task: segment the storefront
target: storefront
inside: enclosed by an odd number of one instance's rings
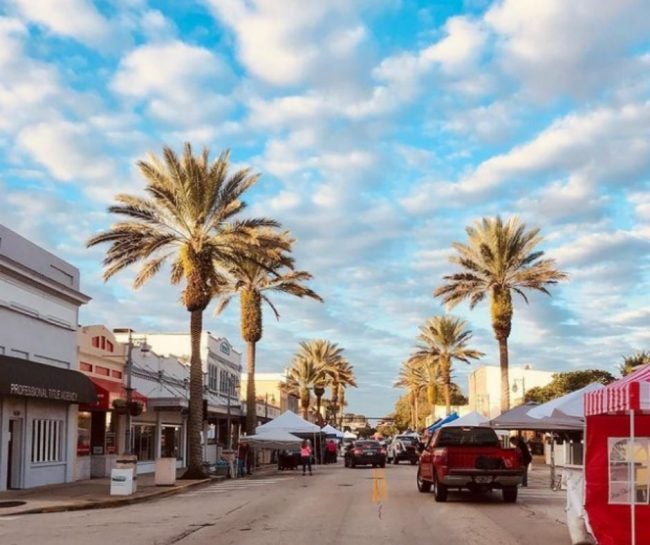
[[[11,488],[26,488],[70,481],[72,477],[76,451],[75,445],[77,437],[77,403],[94,403],[96,399],[95,389],[90,381],[80,372],[51,366],[18,358],[0,355],[0,436],[6,439],[0,445],[0,490]]]

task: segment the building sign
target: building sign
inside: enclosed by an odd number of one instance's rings
[[[223,342],[220,344],[220,348],[221,352],[227,355],[231,354],[230,353],[230,349],[229,345],[225,342]]]
[[[10,383],[9,394],[13,395],[61,401],[77,402],[78,398],[78,394],[75,392],[53,388],[49,388],[22,384]]]

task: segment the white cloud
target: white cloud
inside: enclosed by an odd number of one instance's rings
[[[358,7],[345,0],[332,0],[325,2],[318,0],[288,0],[273,2],[262,0],[206,0],[216,17],[231,28],[236,35],[240,60],[249,73],[267,83],[278,86],[293,85],[311,81],[330,87],[334,82],[348,85],[354,77],[352,69],[357,64],[356,53],[366,37],[366,29],[361,23],[357,13]]]
[[[85,0],[57,0],[53,2],[49,0],[12,0],[21,15],[31,21],[45,27],[53,33],[75,39],[89,46],[104,46],[110,43],[110,39],[113,33],[110,24],[97,10],[92,3]]]
[[[495,4],[484,17],[485,22],[496,33],[498,41],[497,52],[498,60],[506,72],[517,77],[528,91],[538,97],[552,97],[564,93],[582,96],[600,91],[602,84],[608,85],[624,76],[638,77],[634,74],[635,62],[624,54],[635,46],[645,42],[650,28],[650,4],[644,0],[599,0],[596,9],[592,0],[574,0],[570,2],[563,0],[505,0]]]
[[[201,123],[208,125],[217,119],[222,119],[232,106],[232,99],[228,96],[233,81],[231,73],[226,63],[206,48],[189,45],[181,41],[176,40],[167,42],[147,44],[137,48],[126,55],[122,60],[111,85],[115,91],[127,97],[146,102],[150,115],[163,121],[184,126],[195,125]]]
[[[88,178],[96,180],[110,177],[113,170],[113,164],[100,153],[100,144],[95,137],[85,125],[72,123],[65,121],[45,122],[25,127],[18,135],[18,144],[30,154],[35,161],[46,167],[52,176],[59,180],[67,182],[76,181],[81,181]]]

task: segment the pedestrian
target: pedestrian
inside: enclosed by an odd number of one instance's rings
[[[237,477],[244,477],[245,475],[246,466],[249,448],[247,442],[239,440],[241,441],[238,443],[237,456]]]
[[[304,440],[301,447],[300,452],[301,459],[302,465],[302,471],[303,477],[306,473],[307,467],[311,476],[312,474],[311,459],[312,453],[312,449],[309,440]]]
[[[326,457],[327,463],[337,463],[337,447],[335,442],[332,438],[327,442],[326,449]]]
[[[528,472],[529,466],[532,461],[532,456],[528,447],[522,437],[516,437],[514,436],[510,438],[510,443],[517,449],[523,469],[523,473],[522,486],[527,488],[528,484]]]

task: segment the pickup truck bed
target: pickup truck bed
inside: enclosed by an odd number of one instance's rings
[[[501,488],[505,502],[515,502],[517,497],[517,486],[522,483],[523,471],[516,449],[503,449],[498,446],[499,442],[495,432],[491,428],[477,427],[457,427],[449,426],[438,430],[420,456],[417,479],[418,489],[422,492],[428,492],[433,487],[436,501],[446,501],[448,489],[469,489],[475,491],[484,491]]]

